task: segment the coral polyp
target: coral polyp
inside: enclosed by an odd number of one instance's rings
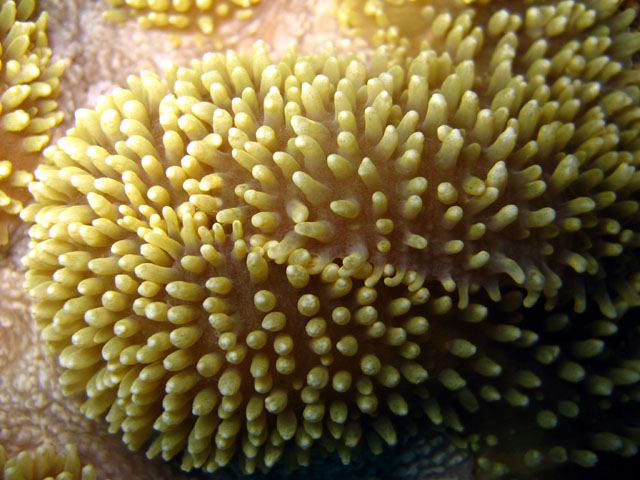
[[[146,28],[171,27],[179,29],[196,28],[207,35],[214,32],[218,21],[229,17],[241,19],[249,19],[253,14],[252,6],[256,5],[261,0],[124,0],[108,0],[115,7],[104,13],[106,17],[113,20],[123,21],[129,18],[135,18],[141,26]]]
[[[98,101],[96,109],[78,109],[74,126],[46,155],[29,188],[35,200],[21,215],[33,224],[25,284],[34,300],[33,314],[45,340],[66,370],[60,380],[65,393],[86,393],[83,412],[92,419],[103,415],[128,446],[168,460],[181,454],[183,468],[213,471],[235,460],[246,473],[273,468],[283,457],[289,465],[309,465],[312,447],[335,453],[346,464],[365,447],[376,453],[397,442],[396,417],[415,418],[453,434],[478,453],[480,469],[493,476],[570,461],[588,467],[601,451],[634,456],[638,443],[633,412],[624,424],[606,421],[609,407],[636,403],[640,366],[632,327],[622,339],[615,334],[629,308],[640,305],[637,261],[639,176],[637,172],[640,77],[631,59],[640,49],[640,34],[628,30],[637,13],[612,1],[565,2],[495,9],[488,15],[469,7],[454,14],[437,5],[422,11],[431,40],[412,56],[403,48],[379,48],[367,62],[328,49],[307,57],[290,50],[275,63],[261,43],[250,53],[210,53],[187,68],[169,67],[162,78],[147,71]],[[532,433],[503,448],[508,430],[492,419],[498,405],[515,418],[510,426]],[[581,314],[596,312],[599,320],[586,323],[589,335],[577,327]],[[590,435],[572,440],[564,433],[582,427]],[[580,396],[605,397],[580,408]]]
[[[63,454],[56,453],[53,447],[48,444],[42,444],[32,454],[24,451],[15,456],[8,458],[4,447],[0,444],[0,479],[5,480],[96,480],[96,475],[92,465],[82,465],[75,449],[72,445],[66,445]]]
[[[51,50],[47,47],[46,26],[47,17],[44,12],[34,21],[27,21],[32,16],[35,4],[33,0],[3,0],[0,4],[0,52],[1,56],[0,77],[2,84],[0,91],[0,247],[5,247],[19,222],[18,215],[29,196],[26,186],[33,179],[32,172],[37,160],[37,154],[49,141],[48,131],[62,120],[62,113],[57,110],[56,96],[60,77],[64,67],[63,61],[50,64]]]

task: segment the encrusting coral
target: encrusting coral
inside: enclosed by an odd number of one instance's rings
[[[640,77],[631,60],[640,47],[640,34],[627,30],[637,12],[618,9],[619,1],[596,0],[524,6],[499,1],[489,16],[472,7],[456,11],[439,4],[422,11],[431,38],[413,58],[400,49],[379,49],[367,63],[329,50],[306,58],[291,51],[274,64],[260,43],[252,53],[209,54],[188,68],[168,68],[164,80],[148,72],[129,79],[129,87],[102,98],[95,110],[77,110],[75,126],[46,155],[29,187],[36,201],[21,216],[32,225],[26,285],[35,301],[33,314],[45,340],[66,368],[60,382],[67,393],[86,392],[85,415],[105,418],[130,447],[169,459],[184,451],[182,467],[213,471],[237,457],[244,472],[270,468],[284,456],[291,465],[306,465],[314,443],[348,462],[366,443],[373,453],[396,443],[395,416],[424,415],[478,452],[478,465],[489,477],[571,461],[584,466],[595,464],[598,452],[637,453],[638,357],[636,331],[625,311],[639,304],[637,162]],[[496,404],[515,420],[508,425],[495,425]],[[610,409],[628,409],[625,421],[610,421]],[[565,434],[578,429],[587,432],[582,439]],[[514,427],[525,433],[510,445]],[[580,314],[597,312],[598,317],[587,322]]]
[[[252,6],[256,5],[261,0],[108,0],[115,7],[105,12],[106,18],[118,21],[124,21],[129,18],[136,18],[139,24],[145,28],[162,27],[174,27],[180,29],[196,27],[205,34],[210,34],[214,32],[218,20],[228,17],[243,19],[250,18],[253,14]]]
[[[50,444],[43,444],[36,449],[34,453],[22,452],[13,457],[7,458],[5,448],[0,444],[0,480],[96,480],[95,472],[92,465],[82,466],[74,447],[70,445],[65,446],[64,453],[58,455]]]
[[[48,131],[62,120],[62,113],[57,110],[56,96],[60,77],[64,67],[63,61],[50,64],[51,50],[47,47],[46,26],[47,16],[44,12],[34,21],[29,21],[35,6],[34,0],[1,0],[0,5],[0,52],[1,56],[0,75],[1,84],[0,95],[0,249],[9,243],[11,233],[19,222],[18,215],[29,196],[26,186],[33,179],[32,172],[38,158],[37,154],[49,141]]]

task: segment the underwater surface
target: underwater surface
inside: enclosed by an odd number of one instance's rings
[[[640,92],[638,2],[618,0],[325,0],[0,0],[0,479],[365,479],[578,479],[631,476],[640,442],[640,332],[637,315],[640,304],[640,171]]]

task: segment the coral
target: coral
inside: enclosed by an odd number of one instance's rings
[[[183,467],[213,470],[237,457],[246,472],[272,467],[284,454],[291,464],[307,465],[312,444],[336,452],[346,464],[365,442],[374,453],[396,443],[395,416],[424,415],[478,452],[479,464],[490,476],[570,461],[585,466],[595,463],[599,451],[635,455],[639,370],[636,331],[625,311],[638,304],[637,118],[640,100],[639,76],[630,58],[640,49],[640,35],[628,30],[636,11],[619,11],[617,1],[566,2],[550,5],[495,9],[485,19],[470,7],[453,16],[434,7],[424,14],[432,38],[414,58],[401,49],[379,49],[367,63],[330,50],[306,58],[290,52],[274,64],[260,44],[252,54],[209,54],[188,68],[169,68],[163,80],[150,73],[129,79],[129,86],[99,100],[97,110],[79,109],[74,128],[46,153],[30,189],[36,201],[24,210],[23,219],[33,222],[26,285],[34,299],[33,314],[44,338],[66,369],[60,380],[67,393],[86,392],[85,415],[94,418],[105,414],[113,432],[121,430],[126,444],[169,459],[184,450]],[[625,422],[608,422],[610,408],[630,405]],[[513,421],[505,426],[495,422],[496,405]],[[516,428],[525,433],[510,447],[507,436]],[[581,428],[585,438],[567,438],[566,432]]]
[[[454,14],[475,1],[458,0],[450,1],[400,0],[335,0],[335,14],[341,26],[354,35],[361,36],[368,39],[375,45],[405,43],[416,36],[421,36],[429,30],[423,21],[423,16],[427,16],[427,12],[435,6],[445,7],[444,11]],[[478,3],[485,4],[492,0],[486,0]]]
[[[63,61],[50,64],[51,51],[48,47],[45,30],[47,18],[45,13],[41,14],[35,22],[27,21],[34,11],[34,0],[2,0],[0,4],[0,49],[1,55],[0,78],[2,82],[0,104],[0,248],[8,244],[12,232],[20,221],[17,216],[29,196],[25,185],[32,180],[32,171],[38,158],[36,154],[49,142],[49,129],[61,122],[62,113],[57,111],[56,95],[60,76],[64,67]]]
[[[63,454],[57,454],[51,445],[43,444],[37,448],[35,452],[31,454],[24,451],[13,457],[8,458],[2,445],[0,445],[0,479],[5,480],[95,480],[96,476],[92,464],[82,466],[73,446],[67,444]]]
[[[334,0],[336,4],[335,12],[341,25],[348,28],[360,28],[364,26],[368,23],[372,23],[381,28],[403,23],[402,27],[405,27],[409,24],[410,14],[419,14],[422,9],[428,5],[438,4],[438,2],[430,2],[415,0]],[[450,7],[457,8],[464,6],[468,3],[463,0],[455,0],[451,2],[448,2]]]
[[[23,352],[24,338],[29,336],[25,327],[25,320],[29,315],[27,295],[19,287],[23,281],[22,275],[16,274],[15,270],[3,269],[0,273],[0,289],[3,293],[0,316],[0,363],[6,371]],[[21,265],[17,262],[10,266],[19,269]],[[5,264],[9,264],[10,260],[5,260]],[[0,436],[0,443],[4,440]],[[0,384],[0,390],[4,385]],[[0,395],[3,401],[4,396]]]
[[[311,450],[310,465],[303,469],[288,469],[284,466],[278,466],[265,475],[254,475],[253,477],[262,480],[321,480],[329,478],[338,478],[346,480],[394,480],[409,479],[432,480],[467,480],[473,478],[473,469],[474,463],[470,452],[456,447],[443,435],[428,429],[420,429],[418,422],[408,422],[404,429],[398,421],[394,425],[398,430],[398,444],[385,448],[382,453],[374,454],[366,452],[354,459],[347,465],[343,465],[339,458],[328,456],[318,448]]]
[[[228,17],[234,17],[240,19],[250,18],[253,14],[252,6],[257,4],[260,0],[112,0],[108,0],[115,7],[105,12],[105,17],[112,20],[123,21],[129,18],[137,18],[139,24],[145,28],[164,27],[172,27],[183,29],[195,26],[206,35],[214,32],[218,20]]]
[[[579,314],[568,308],[545,312],[541,304],[529,310],[522,310],[522,291],[506,291],[497,308],[491,311],[492,325],[458,323],[454,328],[459,331],[463,328],[467,338],[479,346],[475,361],[458,365],[455,370],[463,382],[456,391],[458,407],[460,425],[471,425],[478,434],[467,437],[471,449],[476,452],[479,478],[517,478],[601,478],[603,472],[628,469],[630,458],[637,456],[640,443],[638,409],[638,395],[640,338],[633,312],[623,298],[614,299],[618,314],[614,320],[603,317],[595,308]],[[447,409],[447,396],[429,404],[427,415],[439,423]],[[482,415],[482,408],[495,405],[499,422],[494,415]],[[630,282],[629,288],[638,291],[638,276]],[[455,332],[445,332],[443,338],[453,338]],[[581,467],[577,472],[569,467],[572,463]]]

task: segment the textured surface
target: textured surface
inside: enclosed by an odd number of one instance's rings
[[[109,435],[103,427],[83,417],[79,412],[80,402],[63,396],[57,387],[59,368],[56,361],[45,353],[46,348],[38,339],[38,335],[27,311],[27,298],[21,286],[24,280],[23,270],[20,259],[25,252],[26,239],[17,237],[12,243],[12,247],[0,261],[0,290],[2,294],[0,301],[0,427],[0,444],[4,445],[10,457],[22,451],[31,451],[44,441],[53,444],[59,452],[68,442],[76,445],[82,460],[97,465],[98,478],[138,478],[142,479],[181,478],[179,473],[174,471],[162,462],[155,464],[146,460],[143,454],[131,454],[120,440]],[[82,37],[68,43],[68,49],[54,56],[55,61],[62,59],[68,51],[79,51],[82,45],[88,48],[104,43],[100,36],[92,37],[88,34],[92,29],[91,21],[80,25],[72,12],[78,12],[77,5],[72,2],[55,2],[57,9],[51,13],[48,31],[57,32],[51,40],[59,46],[59,38],[75,28],[77,32],[84,32]],[[87,101],[84,89],[68,71],[63,78],[61,90],[67,92],[62,107],[69,117],[74,101]],[[105,22],[96,19],[102,36],[108,31]],[[105,54],[103,66],[105,72],[109,72]],[[77,96],[77,100],[71,101],[72,96]],[[96,2],[86,2],[93,6]],[[18,148],[19,142],[13,142]]]
[[[100,100],[98,111],[77,110],[75,127],[45,154],[49,164],[41,166],[32,189],[37,203],[24,210],[24,218],[39,223],[30,230],[34,247],[28,258],[27,285],[37,302],[33,313],[48,343],[68,370],[60,379],[67,393],[86,390],[91,398],[82,408],[90,418],[106,413],[113,431],[123,430],[125,443],[137,450],[159,430],[147,453],[172,459],[188,440],[189,448],[182,465],[216,469],[227,464],[242,445],[241,465],[248,472],[273,466],[285,452],[285,441],[295,438],[297,463],[307,464],[309,446],[318,439],[347,463],[363,438],[375,452],[398,439],[387,413],[407,415],[408,405],[399,392],[424,381],[428,373],[414,360],[420,353],[418,342],[428,329],[425,317],[404,314],[428,301],[429,293],[416,272],[409,272],[401,288],[405,273],[391,265],[379,272],[363,258],[362,226],[353,228],[354,253],[337,265],[331,258],[347,256],[341,244],[332,250],[331,241],[347,224],[329,222],[358,217],[339,201],[331,203],[331,214],[320,207],[328,205],[326,188],[300,169],[299,160],[315,176],[324,168],[307,153],[321,154],[315,137],[331,149],[326,128],[301,114],[303,109],[322,115],[318,98],[327,94],[307,90],[316,72],[333,70],[333,85],[365,82],[354,74],[367,68],[352,57],[335,57],[331,51],[310,58],[289,54],[272,66],[261,44],[252,55],[207,55],[191,69],[168,69],[169,90],[153,74],[129,79],[130,90],[119,90]],[[351,173],[348,159],[334,154],[328,161],[343,182]],[[377,282],[381,277],[390,290],[382,289],[374,308]],[[368,97],[390,100],[389,93],[371,90]],[[319,88],[333,88],[327,76],[319,75]],[[87,205],[72,204],[79,192],[87,197]],[[285,84],[289,104],[284,110],[280,89]],[[386,199],[373,203],[384,214]],[[253,117],[265,119],[257,132]],[[243,98],[228,99],[227,88]],[[197,92],[211,90],[209,102]],[[376,307],[394,320],[394,324],[377,313]],[[213,117],[213,134],[205,126]],[[252,85],[247,72],[254,72],[256,80]],[[236,112],[235,128],[229,110]],[[364,182],[376,180],[362,173]],[[303,97],[294,98],[301,85]],[[48,270],[53,281],[43,281]]]
[[[62,452],[58,452],[49,444],[45,444],[38,447],[34,453],[22,452],[16,456],[7,458],[6,452],[0,444],[0,476],[4,480],[96,480],[96,474],[92,465],[83,465],[80,461],[73,445],[67,445]]]
[[[79,412],[80,402],[76,399],[64,397],[57,386],[58,369],[56,360],[45,353],[46,349],[38,340],[38,334],[28,320],[26,300],[17,287],[23,280],[19,260],[22,251],[13,249],[14,256],[4,260],[0,283],[0,289],[3,293],[0,335],[0,362],[3,366],[0,378],[0,442],[7,450],[10,457],[22,451],[31,451],[43,442],[49,442],[59,449],[68,443],[75,445],[83,462],[96,464],[99,478],[125,478],[129,477],[143,479],[180,478],[179,474],[168,469],[166,465],[148,462],[142,454],[131,454],[119,439],[108,435],[106,429],[82,416]]]
[[[21,285],[24,279],[20,258],[25,252],[26,240],[17,238],[14,246],[0,264],[2,280],[0,306],[0,403],[0,443],[6,447],[10,457],[23,450],[31,452],[43,441],[51,442],[59,453],[67,442],[76,445],[82,462],[95,464],[98,479],[138,479],[187,478],[162,460],[151,462],[141,453],[131,453],[117,436],[108,434],[105,425],[88,420],[78,411],[82,400],[77,397],[63,397],[56,385],[60,370],[55,360],[48,356],[27,313],[27,300]],[[161,71],[163,64],[170,60],[185,64],[211,47],[206,38],[185,32],[178,37],[170,33],[142,30],[134,24],[115,25],[102,19],[101,14],[108,6],[106,1],[41,0],[41,8],[49,12],[48,29],[50,43],[56,60],[67,60],[66,70],[62,80],[60,104],[66,115],[65,123],[53,133],[58,138],[73,121],[73,110],[80,106],[93,105],[98,95],[106,93],[119,85],[124,85],[126,77],[143,69]],[[284,2],[268,2],[279,13],[264,18],[259,29],[238,31],[232,21],[223,31],[228,41],[246,49],[256,38],[267,38],[275,52],[281,51],[294,40],[302,51],[310,51],[331,39],[346,48],[363,48],[364,42],[337,35],[335,20],[325,13],[315,11],[316,7],[326,8],[330,5],[299,1],[294,8]],[[285,31],[278,27],[282,19],[289,26]]]
[[[312,450],[310,466],[291,471],[279,465],[266,475],[255,475],[249,478],[264,480],[320,480],[328,478],[340,478],[346,480],[372,480],[376,479],[393,480],[468,480],[472,478],[474,463],[469,452],[457,449],[441,435],[420,431],[418,422],[413,422],[404,428],[398,421],[395,427],[400,429],[398,442],[395,446],[386,448],[380,455],[374,455],[367,451],[345,466],[335,455],[328,457],[318,448]]]
[[[500,411],[507,411],[504,431],[496,426],[491,416],[479,421],[473,413],[474,407],[468,395],[456,394],[462,407],[461,416],[467,426],[469,419],[477,425],[488,424],[482,427],[496,430],[501,440],[494,452],[499,451],[506,463],[520,463],[524,452],[536,443],[544,449],[549,447],[548,438],[567,445],[570,450],[576,447],[574,443],[581,440],[577,453],[572,455],[573,459],[584,464],[592,463],[594,456],[585,449],[617,450],[621,453],[633,453],[628,440],[634,440],[627,427],[634,425],[633,414],[633,383],[637,367],[634,362],[624,361],[624,357],[637,358],[636,342],[630,334],[635,330],[631,315],[623,316],[628,304],[633,302],[635,282],[629,282],[631,289],[618,296],[615,286],[610,290],[615,312],[606,306],[606,298],[601,297],[599,303],[604,306],[603,313],[598,313],[598,308],[586,308],[590,317],[575,314],[573,305],[558,311],[559,315],[547,319],[540,301],[534,310],[524,310],[532,313],[523,316],[518,307],[523,298],[518,294],[507,295],[501,308],[507,312],[496,317],[492,316],[492,321],[518,327],[503,329],[491,340],[486,340],[486,323],[456,331],[459,336],[463,331],[481,352],[490,347],[491,351],[501,368],[502,376],[495,381],[499,390],[503,388],[508,392],[508,399],[499,403]],[[9,358],[37,358],[37,353],[22,347],[30,339],[35,342],[35,335],[23,336],[16,334],[25,326],[19,325],[17,313],[23,302],[16,295],[16,301],[12,301],[8,314],[2,317],[3,325],[12,326],[1,333],[3,339],[18,339],[11,348],[1,352]],[[510,441],[513,437],[513,429],[528,429],[532,424],[548,428],[554,424],[554,416],[559,419],[559,427],[533,439],[523,436],[518,436],[524,443]],[[135,67],[133,49],[122,48],[116,41],[114,49],[121,48],[121,68],[107,69],[103,71],[135,72],[139,69]],[[21,419],[30,425],[46,424],[50,426],[57,421],[45,409],[39,419],[32,409]],[[543,386],[563,397],[565,401],[561,404],[540,394],[541,388],[535,386],[536,382],[529,372],[543,380]],[[27,371],[20,384],[29,385],[27,377],[51,378],[53,369],[42,368],[29,371],[26,367],[23,373]],[[90,103],[95,96],[87,97],[81,92],[92,78],[75,78],[70,84],[75,85],[76,95]],[[457,371],[465,380],[477,374],[477,369],[467,370],[471,364],[463,359],[462,367]],[[597,419],[595,424],[603,434],[592,438],[588,433],[594,433],[593,426],[585,424],[584,417]],[[94,52],[99,52],[105,66],[110,64],[107,49],[94,47]],[[584,52],[580,52],[569,65],[579,71]],[[459,353],[469,353],[469,345],[458,342],[452,349]],[[635,266],[629,261],[618,277],[624,279]],[[158,58],[137,60],[148,63],[152,69],[157,70]],[[13,368],[11,372],[3,372],[3,379],[11,379],[20,376]],[[533,465],[539,460],[535,451],[524,458]],[[13,286],[21,275],[12,272],[7,278]],[[468,386],[471,390],[483,387],[481,381],[472,381]],[[90,66],[94,60],[89,54],[86,58],[79,54],[78,59],[85,62]],[[521,348],[533,345],[532,341],[552,348]],[[108,469],[120,466],[110,462],[103,462],[103,467]],[[12,394],[16,388],[16,383],[9,381],[10,387],[6,391]],[[618,235],[611,228],[611,222],[605,229],[608,235]],[[124,454],[122,465],[135,465]],[[609,349],[622,352],[612,357],[606,353]],[[88,454],[99,458],[100,451],[92,449]],[[524,52],[524,47],[519,45],[515,50],[518,56]],[[38,386],[44,383],[36,381],[30,384],[38,389],[47,390]],[[522,409],[522,403],[531,403],[534,408]],[[107,81],[101,85],[106,90],[110,89],[111,82]],[[590,375],[580,378],[580,367]],[[606,393],[611,385],[614,379],[613,394]],[[611,262],[607,259],[605,269],[610,272]],[[492,445],[496,439],[487,437],[486,442]],[[495,393],[485,388],[484,392],[490,397]],[[6,416],[2,422],[11,425],[11,420]],[[24,355],[16,355],[16,349],[23,349]],[[489,470],[496,467],[489,462],[485,464]],[[625,424],[617,420],[626,414]],[[482,371],[491,374],[492,370],[481,367]],[[65,405],[73,405],[72,401],[64,399]],[[115,39],[128,38],[122,35],[114,35]],[[13,409],[18,413],[21,408],[17,405]],[[611,460],[606,454],[600,456],[607,460]],[[620,403],[631,405],[628,410]],[[89,43],[90,35],[82,41]],[[455,340],[448,332],[448,340]],[[602,342],[606,343],[606,349],[602,350]],[[575,416],[576,409],[580,411],[581,415]],[[121,76],[116,82],[124,83]],[[80,32],[88,25],[83,23]],[[444,317],[456,322],[454,317]],[[165,39],[170,44],[168,37],[156,37]],[[508,3],[495,2],[500,6]],[[494,382],[489,374],[489,383]],[[612,435],[607,430],[618,432]],[[145,461],[139,456],[141,465]],[[74,29],[68,25],[69,32]],[[20,269],[10,265],[13,270]],[[482,301],[493,302],[486,298]],[[488,54],[494,53],[488,48]],[[560,352],[560,361],[556,358]],[[560,298],[560,305],[565,302]],[[613,422],[605,421],[613,418]]]
[[[0,361],[3,366],[0,377],[0,441],[11,455],[34,448],[44,439],[61,448],[68,442],[76,444],[83,461],[95,463],[99,478],[134,478],[139,479],[184,478],[163,461],[149,462],[144,455],[131,453],[117,437],[108,434],[104,426],[88,420],[79,413],[80,399],[63,397],[56,386],[59,371],[55,360],[47,356],[27,312],[27,300],[21,285],[24,279],[20,259],[25,252],[26,241],[16,238],[16,245],[2,261],[2,293],[0,319]],[[208,49],[207,44],[202,38],[191,42],[186,35],[178,42],[185,53],[182,58],[175,38],[168,34],[148,32],[130,24],[118,26],[101,19],[108,2],[67,0],[61,1],[42,0],[41,7],[49,12],[48,31],[55,60],[68,59],[70,63],[62,80],[60,105],[68,120],[72,121],[74,108],[94,102],[97,96],[125,83],[126,76],[146,68],[160,70],[162,63],[171,59],[184,61]],[[305,16],[302,9],[295,13],[298,28],[290,28],[287,34],[302,36],[314,19]],[[147,44],[156,45],[161,53],[151,52]],[[254,41],[247,37],[241,43],[249,45]],[[57,129],[58,136],[63,132],[62,128]]]
[[[251,7],[257,4],[260,0],[201,0],[195,3],[190,0],[171,1],[167,0],[153,0],[149,2],[133,0],[109,0],[114,7],[106,12],[106,18],[118,21],[124,21],[129,18],[137,19],[138,23],[145,28],[171,28],[182,29],[197,28],[205,34],[214,34],[218,22],[233,18],[243,20],[253,17],[256,13]]]
[[[66,114],[62,128],[57,129],[58,136],[73,123],[73,112],[76,108],[93,106],[98,96],[107,93],[119,86],[124,86],[128,75],[137,74],[146,69],[159,73],[170,61],[185,67],[191,60],[219,46],[218,41],[193,30],[181,31],[179,35],[172,31],[141,28],[133,22],[117,24],[101,17],[108,4],[106,0],[91,1],[77,0],[41,0],[42,9],[49,13],[49,42],[57,57],[68,61],[61,91],[60,104]],[[335,42],[342,51],[361,50],[367,45],[365,41],[340,32],[335,18],[330,14],[332,2],[316,2],[312,0],[301,0],[292,4],[285,0],[273,0],[261,7],[262,14],[250,21],[232,19],[221,24],[218,30],[224,48],[248,49],[258,39],[264,40],[275,54],[280,54],[292,44],[296,44],[301,53],[310,53],[329,41]]]
[[[5,251],[20,222],[17,215],[29,197],[26,186],[33,178],[31,174],[38,159],[37,153],[49,142],[49,130],[61,121],[63,112],[57,111],[56,101],[59,79],[64,67],[63,61],[50,64],[51,51],[48,47],[46,32],[47,14],[35,16],[33,0],[8,1],[4,0],[0,4],[0,51],[1,55],[0,78],[2,85],[0,93],[0,254]]]
[[[182,466],[214,470],[237,455],[244,471],[271,466],[283,456],[305,465],[313,439],[348,461],[363,438],[374,452],[398,440],[390,418],[421,409],[432,423],[457,432],[479,455],[479,466],[491,476],[571,461],[584,467],[595,464],[598,451],[634,456],[637,442],[633,428],[610,420],[609,410],[632,412],[638,378],[634,332],[624,321],[625,310],[638,304],[636,263],[637,233],[636,115],[640,93],[631,59],[639,47],[638,34],[626,30],[636,16],[633,10],[618,11],[618,3],[593,1],[506,10],[457,9],[439,2],[419,11],[430,38],[414,59],[397,50],[381,50],[365,63],[329,50],[308,58],[289,53],[272,66],[261,44],[250,55],[207,55],[188,69],[168,68],[163,81],[151,74],[129,79],[130,88],[101,99],[96,110],[78,110],[75,127],[51,150],[33,188],[37,203],[25,210],[25,219],[35,220],[27,281],[36,302],[34,313],[48,343],[60,354],[65,389],[87,392],[86,415],[105,417],[136,448],[153,437],[148,453],[172,458],[187,444]],[[496,401],[516,419],[508,427],[537,432],[510,445],[507,432],[490,420]],[[580,314],[600,315],[589,336],[571,329]],[[555,311],[543,327],[516,309]],[[585,429],[585,437],[571,435],[574,428]],[[526,357],[513,366],[507,359]]]

